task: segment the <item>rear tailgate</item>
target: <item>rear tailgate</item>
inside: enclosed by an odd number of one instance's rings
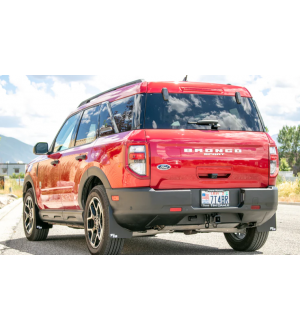
[[[146,139],[150,146],[151,164],[151,177],[150,186],[155,189],[180,189],[203,188],[260,188],[268,186],[269,174],[269,141],[267,135],[263,132],[227,131],[193,130],[161,129],[148,129],[146,132]],[[169,165],[159,169],[157,165]]]

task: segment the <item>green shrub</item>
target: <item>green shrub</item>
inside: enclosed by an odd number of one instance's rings
[[[291,168],[290,168],[288,163],[286,159],[287,158],[281,158],[280,163],[279,171],[280,170],[281,171],[291,171]]]
[[[14,173],[11,175],[10,174],[10,178],[13,179],[20,179],[18,178],[24,179],[25,175],[24,173],[18,173],[20,174]]]

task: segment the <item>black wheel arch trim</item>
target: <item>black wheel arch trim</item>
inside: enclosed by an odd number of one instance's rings
[[[95,166],[88,168],[83,174],[81,178],[80,183],[78,187],[78,202],[81,210],[82,209],[83,210],[82,198],[83,192],[84,187],[89,178],[93,177],[94,176],[99,178],[103,184],[103,185],[105,188],[106,189],[111,189],[111,186],[104,172],[99,168]]]
[[[37,205],[37,201],[36,196],[35,187],[32,179],[30,175],[27,175],[24,180],[23,187],[23,198],[24,198],[26,193],[28,189],[27,188],[27,183],[30,183],[33,189],[34,196],[35,202],[36,206]]]

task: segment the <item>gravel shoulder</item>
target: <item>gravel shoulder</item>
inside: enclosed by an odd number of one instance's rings
[[[148,238],[135,238],[126,240],[121,254],[128,255],[188,255],[192,254],[197,255],[247,255],[251,254],[260,255],[300,255],[300,206],[296,205],[281,205],[280,203],[277,214],[277,232],[271,232],[268,241],[262,249],[253,253],[242,253],[232,250],[227,243],[223,235],[219,233],[201,234],[189,236],[182,234],[164,234]],[[51,229],[47,240],[42,242],[30,242],[25,238],[21,219],[22,211],[22,203],[20,203],[5,217],[0,222],[0,254],[7,255],[20,255],[24,254],[37,255],[82,255],[89,254],[87,249],[83,230],[79,229],[73,229],[63,226],[55,226]]]
[[[12,194],[2,194],[1,192],[0,197],[0,210],[2,209],[13,202],[17,199],[18,199],[18,197]]]

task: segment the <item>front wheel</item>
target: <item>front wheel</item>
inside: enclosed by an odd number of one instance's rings
[[[259,232],[258,233],[257,228],[247,228],[245,232],[246,233],[226,233],[224,234],[226,239],[228,243],[233,249],[237,251],[241,251],[250,252],[258,250],[266,243],[269,233],[270,232]]]
[[[29,189],[28,189],[25,195],[23,203],[23,222],[24,232],[27,239],[31,241],[37,241],[46,240],[47,237],[49,232],[49,229],[44,229],[37,225],[39,218],[38,209],[35,203],[34,194],[33,189],[31,188]]]
[[[101,184],[92,189],[87,199],[85,207],[84,218],[84,224],[85,234],[87,245],[89,250],[92,255],[103,254],[115,255],[120,253],[123,247],[124,239],[118,238],[111,238],[109,234],[109,204],[107,196],[104,188]]]

